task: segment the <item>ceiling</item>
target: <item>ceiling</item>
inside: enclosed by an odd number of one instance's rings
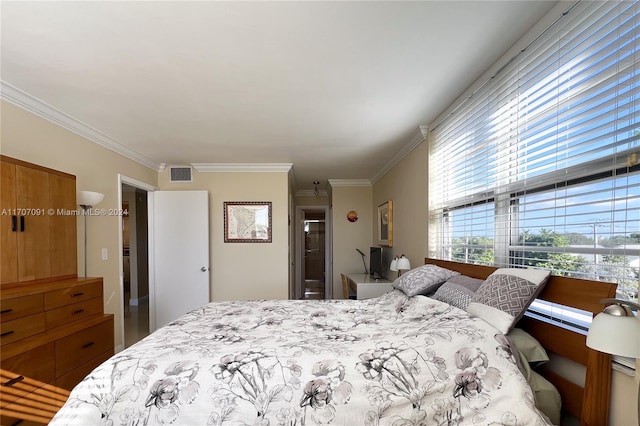
[[[513,44],[557,3],[536,0],[532,1],[314,2],[289,2],[149,1],[65,2],[1,1],[1,76],[4,96],[7,88],[48,105],[89,127],[115,148],[142,163],[160,169],[161,164],[222,163],[292,163],[297,189],[311,190],[315,179],[324,187],[328,179],[375,179],[408,147],[422,125],[428,125]]]

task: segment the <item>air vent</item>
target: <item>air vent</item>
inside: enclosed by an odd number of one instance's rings
[[[188,166],[171,166],[170,169],[170,182],[192,182],[192,168]]]

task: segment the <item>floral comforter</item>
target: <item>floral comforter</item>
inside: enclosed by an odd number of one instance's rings
[[[365,300],[213,302],[187,314],[115,356],[96,369],[75,388],[66,404],[52,421],[51,425],[130,425],[163,424],[192,425],[380,425],[397,426],[420,425],[543,425],[547,419],[534,408],[534,397],[518,367],[504,336],[485,322],[449,305],[423,296],[408,297],[395,290],[378,298]]]

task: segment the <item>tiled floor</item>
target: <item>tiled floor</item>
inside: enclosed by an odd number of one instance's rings
[[[304,299],[325,299],[325,290],[324,285],[325,285],[323,281],[315,280],[305,280],[305,286]]]
[[[148,301],[145,301],[139,305],[133,305],[126,304],[124,317],[125,347],[129,347],[149,334],[149,308]]]

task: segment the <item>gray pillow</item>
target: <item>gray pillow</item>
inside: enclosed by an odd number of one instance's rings
[[[550,274],[549,270],[536,269],[502,268],[492,273],[477,290],[467,308],[467,312],[487,322],[503,333],[508,333],[516,322],[521,318],[528,307],[544,287]]]
[[[465,311],[473,296],[477,290],[484,281],[481,279],[474,278],[464,275],[458,275],[452,277],[439,287],[432,298],[449,304]]]
[[[410,297],[420,294],[425,295],[435,292],[440,285],[452,277],[461,273],[442,268],[436,265],[424,265],[413,269],[402,275],[393,282],[393,287],[402,291]]]

